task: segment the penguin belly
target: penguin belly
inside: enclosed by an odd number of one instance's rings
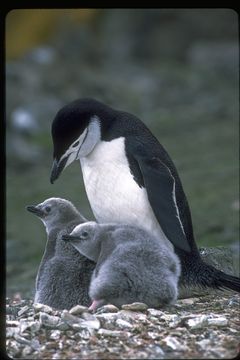
[[[88,156],[80,159],[84,182],[87,195],[93,212],[96,219],[99,223],[122,223],[136,226],[144,229],[150,232],[150,234],[157,236],[162,243],[173,249],[172,245],[163,232],[154,214],[148,199],[147,193],[144,187],[140,188],[134,179],[131,173],[125,151],[124,138],[121,137],[108,142],[104,141],[99,142]]]

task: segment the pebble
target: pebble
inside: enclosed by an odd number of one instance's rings
[[[88,312],[89,310],[87,309],[89,308],[81,305],[77,305],[73,307],[69,310],[69,313],[73,315],[82,314],[84,312]]]
[[[213,325],[219,327],[223,326],[227,326],[228,325],[228,321],[226,317],[216,317],[214,318],[209,318],[208,321],[208,325]]]
[[[100,322],[97,318],[97,317],[91,314],[86,312],[84,313],[82,313],[82,318],[80,318],[71,314],[66,310],[63,310],[62,314],[61,319],[69,325],[76,330],[80,330],[82,328],[95,329],[99,329],[100,327]]]
[[[127,321],[121,319],[117,319],[116,322],[116,323],[119,327],[124,329],[125,328],[131,328],[134,326]]]
[[[139,302],[135,302],[131,304],[125,304],[121,306],[123,307],[120,307],[124,310],[137,311],[144,311],[148,309],[148,305],[147,305],[144,303]]]
[[[16,337],[15,336],[15,335],[20,333],[20,328],[18,327],[7,327],[6,330],[6,338]]]
[[[40,343],[38,339],[33,339],[31,342],[31,346],[34,350],[38,351],[36,350],[39,350],[40,346]]]
[[[114,305],[110,304],[106,304],[108,305],[104,305],[98,309],[97,310],[96,314],[107,313],[117,313],[119,310],[119,308]]]
[[[34,302],[33,307],[36,312],[40,312],[41,311],[47,313],[52,313],[53,311],[53,310],[50,306],[43,304],[39,303],[35,303]]]
[[[69,311],[65,310],[63,310],[61,317],[61,319],[65,322],[70,325],[74,323],[78,323],[80,320],[80,318],[69,313]]]
[[[51,331],[51,333],[49,337],[51,339],[55,340],[59,339],[61,335],[61,331],[59,330],[55,330]]]
[[[204,339],[200,341],[198,341],[196,342],[197,346],[202,350],[206,349],[209,345],[210,345],[211,341],[210,339]]]
[[[82,329],[83,327],[85,328],[98,330],[100,327],[100,322],[97,318],[93,320],[80,321],[82,322],[80,324]]]
[[[171,336],[167,336],[167,337],[163,339],[163,343],[164,343],[170,348],[173,350],[182,351],[186,350],[186,347],[181,344],[175,337]]]
[[[20,310],[18,312],[18,316],[20,316],[28,311],[29,307],[30,306],[25,305],[27,306],[25,306]]]
[[[83,327],[85,327],[89,329],[95,329],[95,330],[99,329],[101,325],[99,320],[95,315],[88,313],[84,313],[82,314],[81,325]]]
[[[132,322],[137,321],[146,322],[147,320],[147,315],[140,312],[135,312],[127,310],[122,310],[117,314],[118,316],[118,317],[123,319],[124,320]]]
[[[17,342],[24,345],[30,345],[31,343],[31,341],[17,334],[14,336],[14,337]]]
[[[200,316],[192,319],[188,319],[186,322],[187,326],[192,329],[196,329],[204,327],[208,325],[208,316],[204,315],[202,315]]]
[[[197,298],[188,298],[184,299],[177,300],[179,301],[176,303],[180,304],[187,305],[192,305],[199,299]]]
[[[10,327],[15,326],[19,326],[19,321],[13,320],[7,320],[6,323],[6,325]]]
[[[128,337],[130,333],[126,332],[127,331],[114,330],[110,330],[101,328],[101,330],[100,328],[97,334],[106,336],[107,337],[115,337],[119,338],[124,337]]]
[[[42,325],[44,325],[48,327],[56,327],[56,325],[58,325],[60,321],[60,318],[56,316],[52,316],[47,314],[47,313],[40,312],[39,318],[41,326]]]
[[[164,313],[163,311],[151,308],[148,308],[147,311],[147,313],[153,316],[158,317],[160,317],[165,314]]]
[[[58,325],[57,324],[56,328],[62,331],[65,331],[69,329],[70,328],[68,324],[66,322],[60,321]]]

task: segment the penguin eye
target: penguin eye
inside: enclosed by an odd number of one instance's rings
[[[51,207],[50,206],[46,206],[45,209],[48,214],[51,210]]]
[[[88,232],[87,231],[83,231],[81,235],[81,238],[85,238],[84,239],[88,237]]]
[[[71,146],[74,147],[75,147],[79,145],[79,141],[77,141]]]

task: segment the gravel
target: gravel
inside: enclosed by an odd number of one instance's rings
[[[222,292],[218,295],[214,294],[179,300],[175,305],[159,309],[147,308],[146,304],[137,303],[124,305],[120,310],[112,305],[105,305],[95,313],[89,312],[87,308],[78,305],[70,310],[59,311],[42,304],[33,304],[32,300],[6,300],[6,346],[7,354],[12,358],[37,359],[158,359],[185,358],[231,358],[237,356],[239,349],[239,332],[240,328],[239,311],[240,300],[239,295],[228,292]]]

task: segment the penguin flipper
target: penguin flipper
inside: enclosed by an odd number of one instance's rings
[[[162,229],[169,241],[171,241],[174,246],[188,252],[191,251],[188,241],[186,237],[176,201],[175,192],[175,180],[170,170],[159,158],[155,157],[150,158],[143,156],[136,156],[135,158],[137,161],[140,168],[150,204],[157,219]]]

